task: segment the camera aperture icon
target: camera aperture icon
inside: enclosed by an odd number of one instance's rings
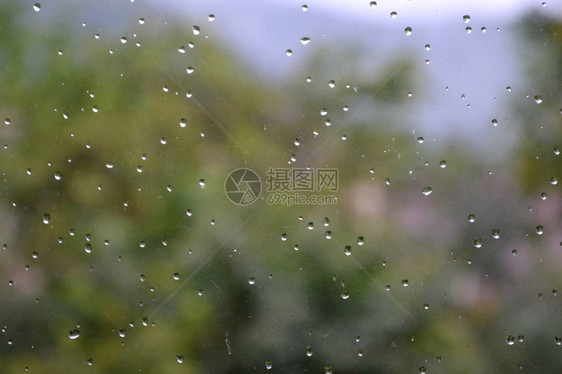
[[[240,168],[232,171],[225,180],[225,192],[228,198],[234,203],[238,205],[250,205],[258,199],[261,193],[261,181],[257,173],[250,169],[246,168]]]

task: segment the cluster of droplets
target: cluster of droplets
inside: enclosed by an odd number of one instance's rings
[[[508,335],[506,338],[506,344],[511,346],[515,344],[516,342],[523,343],[525,338],[524,337],[523,335],[518,335],[517,339],[516,337],[512,335]]]

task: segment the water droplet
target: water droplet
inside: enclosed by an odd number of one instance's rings
[[[402,280],[402,286],[404,287],[408,287],[409,283],[410,282],[406,279]]]
[[[544,232],[544,227],[542,225],[538,225],[536,228],[536,232],[538,235],[542,235]]]
[[[477,238],[475,239],[474,240],[474,247],[477,248],[481,248],[483,243],[482,240],[483,239]]]
[[[287,49],[285,52],[286,56],[292,56],[293,53],[291,49]]]
[[[357,239],[357,244],[361,246],[362,245],[364,244],[364,238],[363,236],[359,236]]]
[[[429,304],[425,303],[423,305],[423,309],[425,310],[429,310]]]
[[[189,65],[186,69],[187,74],[192,74],[194,72],[194,68],[190,66]]]
[[[543,101],[542,97],[540,95],[536,95],[534,98],[534,99],[537,104],[541,104]]]
[[[409,36],[412,34],[412,28],[410,27],[406,27],[405,30],[404,29],[406,35]]]
[[[88,254],[90,254],[92,251],[92,245],[90,243],[86,243],[84,247],[84,251]]]
[[[60,181],[62,177],[62,176],[60,171],[56,171],[54,174],[54,179],[58,181]]]
[[[76,329],[72,329],[74,330],[70,330],[68,335],[71,340],[78,339],[76,338],[80,337],[80,331]]]
[[[328,231],[325,232],[325,238],[329,240],[330,239],[332,238],[332,232],[328,230]]]
[[[308,11],[308,5],[304,4],[301,6],[301,10],[304,12]]]
[[[33,6],[33,10],[36,12],[39,12],[41,9],[41,5],[39,3],[35,3]]]
[[[192,28],[193,34],[195,35],[199,35],[200,33],[200,27],[196,25],[195,24]]]
[[[313,355],[313,349],[309,346],[307,346],[306,349],[306,355],[309,357]]]
[[[87,361],[86,360],[88,366],[92,366],[93,364],[93,360],[92,358],[88,358]]]
[[[120,40],[122,44],[126,44],[127,43],[127,39],[124,35]]]
[[[176,357],[177,362],[181,364],[182,363],[184,362],[184,356],[180,354],[179,353]]]
[[[496,119],[492,119],[491,122],[494,127],[496,127],[498,124],[498,120]]]
[[[272,369],[272,365],[273,366],[271,361],[266,361],[265,364],[266,369],[268,370]]]
[[[352,254],[352,250],[351,246],[345,246],[344,248],[344,252],[346,256],[350,256]]]
[[[432,188],[428,186],[422,188],[422,194],[426,196],[430,195],[432,192]]]
[[[215,15],[213,14],[209,14],[208,16],[208,20],[209,22],[213,22],[215,19]]]
[[[558,179],[557,178],[553,176],[553,177],[550,178],[550,182],[552,185],[556,185],[558,183]]]
[[[254,285],[255,283],[255,279],[254,277],[250,277],[248,281],[248,282],[250,285]]]
[[[145,19],[143,18],[139,18],[138,23],[142,25],[145,24]]]
[[[464,23],[469,23],[471,19],[470,15],[464,15],[463,18]]]
[[[440,168],[446,168],[447,166],[447,162],[445,160],[441,160],[439,164]]]
[[[377,4],[376,1],[371,1],[370,3],[370,7],[372,8],[376,8]]]
[[[475,214],[469,214],[468,217],[468,221],[472,223],[473,222],[475,222]]]
[[[495,239],[499,239],[500,237],[500,230],[498,229],[493,229],[492,232],[492,237]]]
[[[396,11],[392,11],[390,14],[390,17],[394,19],[395,18],[397,17],[397,13]]]
[[[302,45],[306,45],[309,44],[309,43],[311,39],[308,37],[302,37],[300,40],[300,41]]]
[[[508,335],[506,339],[506,343],[511,346],[512,345],[514,345],[515,341],[515,337],[511,335]]]
[[[343,291],[340,296],[341,296],[342,299],[345,300],[349,299],[350,295],[348,291]]]
[[[173,278],[174,280],[178,281],[180,278],[180,274],[178,273],[174,273]]]
[[[201,179],[199,182],[199,184],[202,189],[206,188],[206,183],[204,179]]]
[[[432,48],[431,47],[430,44],[427,44],[423,47],[428,51]]]
[[[191,209],[186,209],[186,215],[190,217],[191,217],[193,213],[192,213]]]
[[[424,138],[422,137],[418,137],[417,140],[418,143],[421,144],[424,142]]]
[[[50,215],[48,214],[44,214],[43,217],[43,223],[45,224],[49,224],[50,222]]]

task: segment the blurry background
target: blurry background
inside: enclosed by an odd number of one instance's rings
[[[409,373],[554,372],[562,366],[562,294],[562,209],[560,188],[562,133],[562,15],[560,3],[535,1],[456,2],[420,1],[267,1],[42,1],[5,0],[0,5],[0,188],[0,372],[5,373],[33,372],[150,373],[237,373],[244,372]],[[231,171],[242,166],[256,171],[265,183],[267,169],[289,167],[338,168],[340,176],[337,205],[274,206],[266,204],[267,192],[251,206],[235,206],[224,194],[224,181]]]

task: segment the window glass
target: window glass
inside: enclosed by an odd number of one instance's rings
[[[562,155],[562,6],[557,1],[306,1],[108,1],[1,1],[0,6],[0,328],[0,372],[181,373],[421,373],[554,372],[562,366],[562,331],[560,320],[562,277]]]

